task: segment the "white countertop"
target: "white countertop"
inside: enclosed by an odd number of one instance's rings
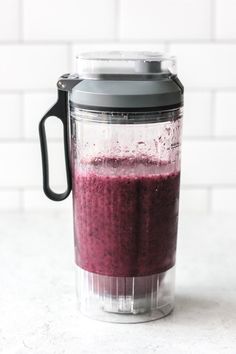
[[[88,319],[79,314],[76,307],[74,284],[72,219],[70,215],[46,213],[36,214],[13,214],[1,213],[0,218],[0,353],[7,354],[95,354],[147,354],[151,353],[170,354],[199,354],[203,353],[232,354],[236,353],[236,227],[235,216],[182,215],[180,219],[177,260],[176,305],[174,312],[164,319],[142,324],[113,324],[100,322]]]

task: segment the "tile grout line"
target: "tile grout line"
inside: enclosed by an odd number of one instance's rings
[[[212,185],[208,184],[201,185],[203,184],[197,185],[182,185],[181,183],[181,190],[187,191],[210,190],[211,188],[211,192],[215,187],[215,189],[228,190],[232,190],[232,189],[236,190],[236,184],[216,184]],[[38,185],[20,186],[19,185],[5,186],[1,185],[0,188],[0,192],[7,191],[7,192],[11,191],[15,191],[22,192],[29,191],[42,191],[42,183]],[[64,185],[60,185],[59,184],[55,185],[55,188],[64,188]]]
[[[39,94],[46,93],[50,94],[54,92],[55,92],[55,88],[49,89],[46,88],[46,89],[13,89],[0,89],[0,95],[3,94],[22,94],[35,94],[33,93]]]
[[[169,39],[159,38],[150,40],[146,39],[139,40],[130,38],[131,39],[122,39],[122,43],[127,44],[133,45],[138,44],[146,44],[148,45],[161,44],[164,42],[168,44],[183,45],[209,45],[213,44],[218,45],[236,45],[236,38],[230,39],[231,38],[226,39],[222,38],[198,39]],[[73,44],[80,45],[103,44],[114,44],[114,39],[96,39],[98,40],[91,39],[81,40],[83,39],[74,40],[70,41],[70,39],[66,40],[37,40],[39,39],[31,40],[25,40],[24,38],[23,23],[21,24],[20,29],[22,40],[25,46],[39,45],[52,46],[67,45],[69,42]],[[0,46],[8,46],[15,45],[19,44],[19,40],[0,40]],[[23,13],[22,15],[22,22],[23,22]]]
[[[181,184],[181,188],[185,190],[197,190],[201,189],[208,190],[209,188],[226,189],[224,190],[231,189],[236,189],[236,183],[234,184],[218,184],[210,185],[209,183],[207,184],[197,184],[191,185]]]
[[[233,143],[231,142],[236,142],[236,135],[226,136],[228,135],[222,136],[224,135],[220,136],[211,135],[207,136],[202,136],[198,135],[200,136],[184,136],[184,142],[190,142],[188,141],[197,142],[213,142],[211,143],[220,142],[228,142]]]

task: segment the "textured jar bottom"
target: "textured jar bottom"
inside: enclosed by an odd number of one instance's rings
[[[142,322],[149,321],[161,318],[170,313],[174,306],[174,291],[175,269],[174,267],[165,272],[148,276],[136,277],[113,277],[100,275],[86,271],[76,265],[77,292],[79,308],[82,313],[87,316],[99,320],[112,322],[129,323]]]

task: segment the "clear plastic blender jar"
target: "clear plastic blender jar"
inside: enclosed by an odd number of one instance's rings
[[[180,158],[183,94],[183,87],[175,73],[175,60],[156,53],[132,53],[109,52],[105,53],[84,53],[77,60],[77,73],[64,75],[58,81],[58,101],[43,118],[40,124],[40,134],[43,166],[44,190],[47,196],[54,200],[64,200],[72,189],[73,195],[74,229],[77,290],[79,307],[81,312],[93,318],[115,322],[140,322],[160,318],[168,314],[174,307],[174,285],[180,174]],[[45,120],[53,114],[63,121],[67,180],[67,189],[62,195],[51,191],[49,180]]]

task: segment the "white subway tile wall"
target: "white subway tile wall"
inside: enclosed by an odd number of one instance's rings
[[[22,112],[21,97],[19,94],[6,94],[2,93],[4,94],[0,94],[0,101],[1,119],[0,138],[2,139],[6,139],[6,140],[10,138],[15,139],[20,139],[21,137],[22,128],[21,115]]]
[[[7,210],[11,210],[18,211],[21,207],[21,194],[20,190],[0,190],[0,211]]]
[[[236,92],[226,92],[220,91],[216,93],[215,106],[215,122],[214,131],[215,135],[219,137],[223,136],[227,137],[236,137],[236,114],[235,110],[236,96]]]
[[[216,0],[216,5],[215,9],[216,13],[216,37],[219,39],[236,39],[236,31],[235,20],[236,4],[235,0]]]
[[[4,1],[0,1],[0,41],[6,42],[11,41],[16,41],[20,39],[20,33],[19,29],[20,25],[20,1],[18,0],[9,0],[5,2]]]
[[[131,0],[120,0],[120,20],[119,33],[121,39],[130,40],[157,40],[188,39],[192,40],[197,39],[209,39],[211,36],[211,23],[210,19],[211,13],[211,0],[176,0],[147,0],[143,1]]]
[[[182,44],[170,44],[170,52],[178,57],[178,62],[179,74],[185,84],[186,89],[193,88],[213,90],[217,88],[227,89],[230,88],[236,88],[236,70],[234,70],[236,59],[236,43],[232,44],[218,43],[215,42],[191,44],[186,43]]]
[[[66,0],[10,0],[0,3],[0,96],[1,118],[0,141],[0,160],[2,167],[0,178],[0,210],[65,210],[71,208],[71,198],[61,203],[52,202],[45,197],[42,191],[42,176],[40,151],[38,137],[38,123],[41,117],[54,102],[56,98],[56,80],[62,73],[76,71],[74,58],[80,51],[111,49],[164,51],[177,56],[179,76],[185,86],[185,106],[183,140],[181,212],[193,211],[208,212],[236,211],[234,201],[236,194],[236,121],[234,105],[236,101],[236,23],[235,18],[236,0],[139,0]],[[51,173],[53,182],[57,190],[62,190],[65,182],[64,159],[60,128],[57,120],[52,118],[48,125],[49,148],[52,166]]]
[[[187,91],[184,98],[185,102],[184,107],[184,120],[183,131],[184,137],[210,137],[211,133],[212,117],[212,96],[211,92],[207,91],[196,91],[192,92]]]
[[[214,212],[227,213],[234,213],[235,211],[236,188],[227,188],[229,189],[221,188],[217,188],[219,189],[214,189],[212,195],[212,208]]]
[[[58,76],[58,72],[68,71],[69,67],[68,66],[68,45],[36,44],[15,44],[11,45],[10,43],[6,45],[0,45],[0,78],[1,76],[0,85],[0,90],[16,91],[17,90],[21,91],[26,90],[35,90],[39,89],[42,90],[55,88],[55,83]]]
[[[24,111],[23,117],[24,137],[31,139],[38,139],[38,124],[40,120],[50,107],[55,103],[57,98],[57,93],[55,88],[53,92],[26,92],[23,96],[23,113]],[[47,136],[51,138],[58,138],[58,131],[52,130],[49,135],[49,131],[47,129]],[[51,121],[51,116],[50,119]]]
[[[183,146],[182,171],[182,183],[189,187],[204,186],[206,187],[233,186],[236,180],[236,166],[234,162],[236,159],[236,141],[218,140],[202,140],[198,139],[196,140],[190,140],[184,141]]]
[[[185,189],[181,190],[180,199],[180,203],[179,208],[180,206],[180,212],[199,212],[206,213],[209,211],[209,207],[208,192],[207,188],[198,188],[194,189]]]
[[[49,0],[34,1],[30,0],[24,0],[23,13],[24,22],[23,25],[23,35],[25,40],[55,41],[90,40],[113,40],[116,29],[115,17],[116,18],[116,0],[101,0],[97,1],[91,0]]]

